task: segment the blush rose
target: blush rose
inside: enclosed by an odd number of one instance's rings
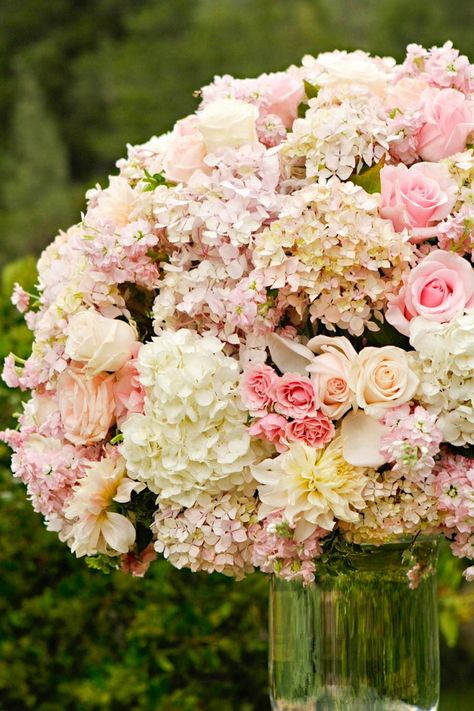
[[[468,261],[456,254],[439,250],[435,250],[422,260],[410,273],[406,283],[396,297],[392,298],[387,309],[386,318],[389,323],[396,327],[398,331],[405,335],[409,335],[410,331],[409,323],[415,316],[422,316],[429,320],[441,323],[448,322],[468,309],[474,307],[474,270]]]
[[[416,164],[408,168],[402,164],[394,166],[384,166],[380,172],[382,202],[380,212],[381,216],[392,221],[395,230],[401,231],[406,227],[410,232],[412,242],[419,242],[425,239],[436,235],[436,225],[450,213],[456,201],[457,185],[450,175],[446,166],[434,163],[425,162]]]
[[[430,88],[423,92],[421,99],[424,122],[417,136],[417,152],[423,160],[435,162],[464,150],[469,136],[474,130],[474,102],[466,97],[462,92],[452,88],[440,89]]]

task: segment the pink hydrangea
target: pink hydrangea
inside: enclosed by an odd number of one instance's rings
[[[304,585],[309,585],[315,578],[316,562],[322,551],[321,540],[329,532],[318,528],[302,542],[295,542],[294,537],[294,529],[285,521],[281,512],[271,514],[258,524],[251,527],[250,534],[253,541],[253,564],[264,572],[273,573],[288,581],[301,580]]]

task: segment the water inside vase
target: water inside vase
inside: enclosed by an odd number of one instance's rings
[[[436,540],[418,541],[407,559],[408,544],[400,543],[358,548],[344,565],[326,563],[314,583],[305,588],[299,583],[273,579],[270,601],[270,674],[272,703],[274,711],[398,711],[433,711],[437,708],[439,692],[439,650],[436,582]],[[416,589],[410,589],[407,574],[417,555],[422,562],[424,572]]]

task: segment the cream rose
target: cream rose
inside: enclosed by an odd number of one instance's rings
[[[372,417],[380,417],[386,409],[396,407],[410,401],[414,395],[419,381],[417,376],[410,368],[407,353],[403,350],[394,346],[385,346],[380,348],[370,347],[364,348],[359,354],[353,371],[354,387],[357,405]]]
[[[77,312],[69,321],[65,351],[67,356],[73,360],[84,364],[88,375],[93,376],[101,372],[114,372],[118,370],[133,357],[137,343],[137,334],[134,328],[124,321],[104,317],[93,309]]]
[[[256,124],[259,114],[258,109],[253,105],[234,99],[221,99],[210,103],[198,116],[198,127],[204,140],[208,154],[224,147],[237,148],[243,145],[254,145],[258,143]]]
[[[326,86],[346,84],[360,84],[368,87],[375,93],[382,95],[395,65],[395,60],[391,58],[375,58],[363,51],[357,50],[353,52],[337,51],[322,53],[315,58],[307,54],[303,59],[303,67],[308,80],[320,86]]]
[[[65,438],[75,445],[87,445],[102,441],[106,436],[115,419],[113,385],[115,376],[103,374],[97,375],[91,378],[77,368],[68,368],[59,376],[57,384],[57,397],[62,424],[65,432]]]

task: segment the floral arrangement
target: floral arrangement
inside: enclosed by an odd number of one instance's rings
[[[304,58],[301,66],[247,80],[219,77],[200,91],[197,112],[176,123],[171,132],[129,149],[105,190],[98,186],[87,193],[87,208],[80,222],[58,236],[40,257],[37,293],[28,295],[18,284],[12,297],[34,334],[33,354],[24,362],[10,354],[2,375],[7,385],[31,391],[16,428],[1,435],[13,449],[12,472],[25,484],[34,508],[77,556],[86,556],[92,565],[143,575],[158,553],[175,566],[242,577],[256,569],[309,583],[317,572],[318,558],[338,542],[379,544],[406,536],[445,534],[456,556],[474,559],[474,124],[474,67],[449,43],[429,50],[410,44],[405,61],[337,51]]]

